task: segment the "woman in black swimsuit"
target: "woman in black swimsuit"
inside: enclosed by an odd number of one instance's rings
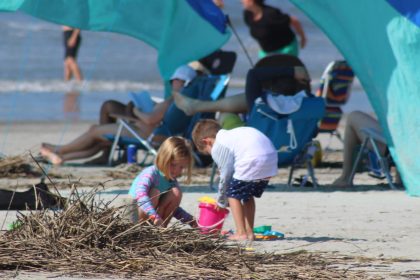
[[[81,41],[80,29],[75,29],[67,26],[63,26],[64,44],[65,49],[64,72],[64,79],[67,81],[74,77],[77,81],[81,81],[83,79],[81,71],[78,65],[76,60],[78,51]]]

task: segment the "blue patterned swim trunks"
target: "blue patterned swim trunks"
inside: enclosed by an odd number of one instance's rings
[[[248,201],[252,196],[257,198],[261,197],[264,191],[268,184],[269,180],[262,180],[246,181],[238,180],[233,178],[229,183],[227,187],[226,194],[228,198],[234,198],[244,202]]]

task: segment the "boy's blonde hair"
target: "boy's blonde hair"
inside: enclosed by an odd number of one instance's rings
[[[192,132],[192,138],[194,143],[199,151],[201,152],[204,150],[205,146],[202,141],[205,138],[210,138],[215,139],[217,133],[221,128],[220,124],[216,121],[212,119],[204,119],[199,121],[198,121],[194,128]]]
[[[194,162],[190,143],[185,139],[181,137],[174,136],[166,139],[161,145],[159,149],[155,160],[155,164],[158,169],[164,174],[166,178],[171,179],[170,171],[170,166],[173,161],[186,159],[189,162],[186,173],[187,177],[186,181],[188,184],[191,180],[192,168]]]

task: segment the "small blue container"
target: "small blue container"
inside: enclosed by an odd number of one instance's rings
[[[130,164],[137,163],[137,149],[136,145],[131,144],[127,146],[127,163]]]

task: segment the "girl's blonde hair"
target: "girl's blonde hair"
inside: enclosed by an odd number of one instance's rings
[[[170,173],[170,166],[173,161],[178,160],[187,160],[189,164],[188,165],[186,174],[187,178],[186,182],[190,183],[191,180],[192,168],[194,162],[193,157],[191,146],[189,142],[185,139],[181,137],[173,136],[166,139],[161,145],[159,149],[155,160],[155,164],[158,169],[164,174],[166,178],[172,179]]]

